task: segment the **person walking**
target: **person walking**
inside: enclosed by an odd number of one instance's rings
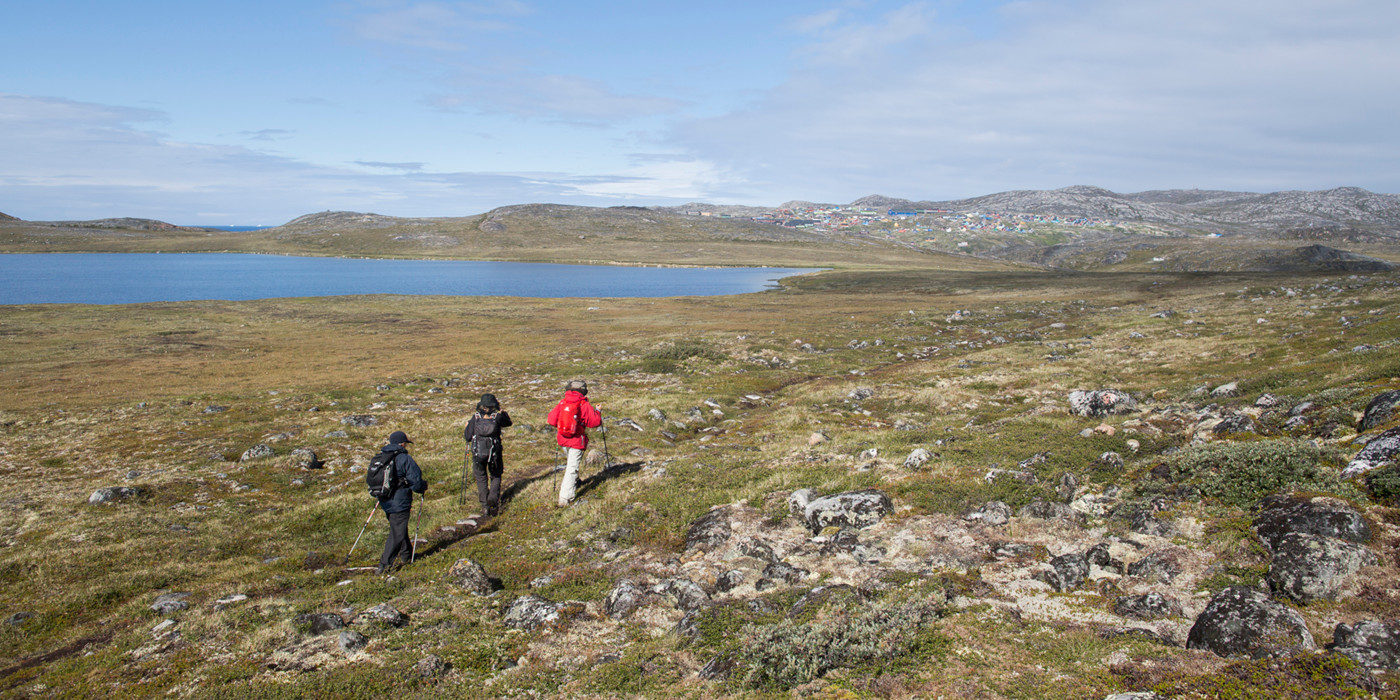
[[[558,497],[558,507],[570,506],[576,493],[579,465],[588,443],[586,429],[599,427],[602,423],[602,416],[587,400],[588,387],[584,380],[572,380],[566,384],[564,397],[548,414],[546,422],[557,429],[557,442],[566,452],[566,467]]]
[[[392,453],[394,474],[391,478],[396,487],[379,497],[379,506],[388,519],[389,531],[377,572],[383,574],[392,569],[396,555],[404,565],[410,562],[413,554],[412,542],[407,538],[414,493],[423,494],[428,488],[417,463],[408,452],[406,445],[413,443],[403,431],[395,431],[389,436],[388,444],[381,448],[381,453]]]
[[[464,432],[467,453],[472,460],[478,498],[483,514],[488,517],[495,517],[499,508],[501,479],[503,472],[503,461],[501,429],[512,425],[512,420],[493,394],[485,393],[477,405],[476,412],[467,422]]]

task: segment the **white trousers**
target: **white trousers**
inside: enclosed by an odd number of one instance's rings
[[[558,503],[561,507],[568,506],[574,499],[577,486],[579,466],[583,455],[583,450],[564,447],[567,459],[564,474],[561,482]]]

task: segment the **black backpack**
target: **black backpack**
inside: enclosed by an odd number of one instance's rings
[[[499,414],[493,413],[488,416],[478,413],[475,417],[474,432],[471,438],[470,447],[471,453],[474,458],[489,459],[497,453],[496,449],[497,439],[494,434],[498,432],[497,422]]]
[[[384,499],[389,497],[399,485],[399,476],[395,464],[398,451],[380,451],[371,459],[367,473],[366,480],[370,495],[378,499]]]

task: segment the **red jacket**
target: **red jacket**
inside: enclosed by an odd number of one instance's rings
[[[602,416],[587,400],[584,395],[576,391],[566,391],[564,398],[549,412],[546,422],[557,429],[561,422],[561,417],[572,419],[572,415],[576,412],[582,419],[582,424],[587,428],[595,428],[602,425]],[[583,450],[587,448],[587,437],[585,432],[573,438],[566,438],[556,434],[556,439],[560,446]]]

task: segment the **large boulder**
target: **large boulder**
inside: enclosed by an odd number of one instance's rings
[[[692,522],[688,529],[682,551],[688,551],[692,549],[711,550],[729,541],[732,528],[728,510],[724,508],[715,508]]]
[[[1388,422],[1394,417],[1397,409],[1400,405],[1400,390],[1393,390],[1379,394],[1369,402],[1358,425],[1358,432],[1363,432],[1372,428]]]
[[[1300,603],[1308,603],[1318,599],[1335,601],[1350,584],[1358,571],[1363,567],[1376,565],[1379,561],[1376,555],[1363,545],[1337,538],[1305,533],[1290,533],[1277,542],[1267,579],[1272,590]]]
[[[508,608],[503,618],[503,623],[509,627],[525,630],[533,630],[541,626],[558,620],[560,616],[559,604],[535,595],[525,595],[514,600]]]
[[[866,528],[873,526],[894,508],[888,496],[879,490],[869,489],[860,491],[847,492],[816,499],[807,504],[804,510],[804,521],[813,533],[818,533],[828,526]]]
[[[1371,439],[1353,458],[1342,472],[1342,478],[1351,478],[1388,465],[1395,461],[1400,455],[1400,426],[1390,429]]]
[[[1366,543],[1372,540],[1372,532],[1360,512],[1342,500],[1328,497],[1307,497],[1288,495],[1271,495],[1262,500],[1252,526],[1266,548],[1273,552],[1285,536],[1293,533],[1308,534],[1337,538],[1359,543]]]
[[[1138,408],[1137,402],[1126,392],[1113,389],[1089,391],[1076,390],[1070,393],[1069,398],[1070,410],[1073,415],[1096,418],[1114,414],[1130,413]]]
[[[1294,647],[1315,648],[1314,642],[1301,615],[1295,610],[1272,600],[1267,595],[1249,587],[1237,586],[1223,590],[1211,599],[1188,633],[1187,648],[1208,650],[1222,657],[1248,658],[1273,649]]]
[[[1036,578],[1048,584],[1055,590],[1059,592],[1066,592],[1078,588],[1086,579],[1090,571],[1089,561],[1082,555],[1074,553],[1057,556],[1049,562],[1050,570],[1036,573]]]

